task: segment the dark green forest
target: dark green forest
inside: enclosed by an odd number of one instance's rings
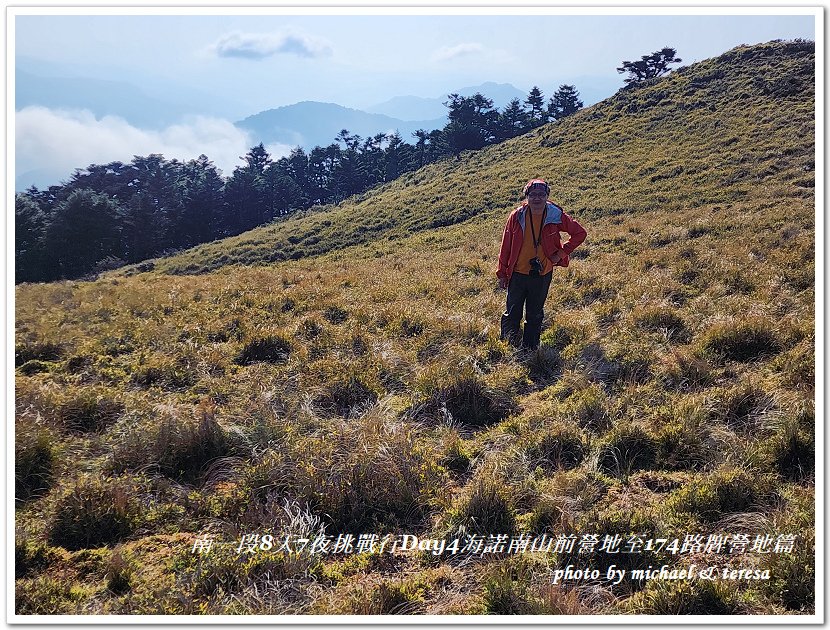
[[[343,129],[327,147],[316,146],[309,152],[298,146],[287,156],[274,160],[262,144],[253,147],[241,158],[245,161],[226,178],[205,154],[186,162],[165,159],[160,153],[135,157],[130,163],[114,162],[77,169],[67,182],[41,190],[33,187],[15,197],[15,250],[16,282],[43,282],[84,277],[246,231],[292,213],[318,205],[334,204],[434,161],[457,158],[462,151],[475,150],[521,135],[546,123],[569,116],[584,106],[573,85],[561,85],[546,103],[542,91],[534,86],[523,103],[515,98],[499,112],[491,100],[478,92],[467,98],[454,93],[447,96],[448,122],[444,129],[415,131],[411,145],[396,132],[364,138]]]

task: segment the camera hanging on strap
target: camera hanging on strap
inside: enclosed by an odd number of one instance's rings
[[[541,276],[544,266],[538,257],[538,250],[542,237],[542,230],[546,216],[547,210],[547,204],[542,215],[538,239],[536,235],[533,219],[533,211],[528,207],[529,219],[531,228],[535,254],[534,258],[530,260],[530,267],[529,276]]]

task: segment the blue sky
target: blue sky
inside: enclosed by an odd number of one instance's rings
[[[365,107],[397,95],[436,96],[453,89],[490,81],[510,83],[521,89],[563,82],[570,77],[601,76],[622,79],[615,70],[622,60],[631,60],[667,45],[673,46],[687,64],[714,56],[742,43],[751,44],[778,38],[814,37],[813,16],[687,15],[644,16],[488,15],[333,15],[312,17],[287,15],[231,16],[144,16],[41,15],[16,17],[16,54],[70,66],[90,76],[146,80],[149,75],[209,91],[233,93],[242,115],[303,100],[327,100],[354,107]]]
[[[486,15],[468,8],[463,15],[404,15],[401,8],[393,15],[343,14],[314,16],[271,14],[242,15],[230,8],[222,15],[127,15],[78,15],[20,14],[35,9],[22,9],[14,17],[14,49],[8,52],[44,76],[96,78],[128,82],[141,89],[188,103],[192,110],[176,124],[157,128],[137,128],[116,119],[104,121],[88,112],[69,112],[48,108],[16,112],[17,171],[36,169],[48,160],[71,173],[72,168],[155,152],[186,160],[204,152],[228,172],[244,151],[244,140],[229,123],[260,111],[306,100],[326,101],[361,109],[401,95],[432,97],[486,82],[509,83],[524,91],[538,84],[547,96],[562,83],[607,91],[607,97],[623,85],[623,77],[614,70],[625,60],[632,60],[668,45],[676,48],[685,65],[717,55],[737,45],[792,38],[815,39],[814,15],[704,15],[699,12],[718,9],[692,9],[693,15],[564,15],[560,14]],[[80,137],[86,146],[65,147]],[[275,154],[288,148],[274,147]]]

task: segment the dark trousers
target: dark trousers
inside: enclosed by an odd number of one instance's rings
[[[524,332],[521,336],[521,345],[527,348],[535,349],[539,346],[542,322],[544,316],[543,309],[548,293],[552,277],[552,272],[541,276],[531,276],[513,272],[508,288],[506,312],[501,316],[501,338],[506,339],[515,346],[519,346],[520,328],[523,313],[526,309]]]

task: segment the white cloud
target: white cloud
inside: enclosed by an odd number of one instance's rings
[[[238,57],[252,59],[262,59],[278,54],[293,54],[300,57],[315,58],[332,55],[332,47],[326,40],[297,32],[265,33],[244,33],[236,31],[222,36],[211,48],[216,55],[222,57]]]
[[[431,58],[433,62],[442,62],[473,55],[479,55],[484,52],[485,48],[481,43],[463,43],[449,47],[443,47],[434,52]]]
[[[84,168],[91,164],[104,164],[114,161],[130,162],[134,155],[144,156],[154,153],[162,154],[166,159],[191,160],[204,153],[228,177],[242,162],[239,156],[244,156],[254,143],[250,136],[226,120],[201,116],[196,116],[161,130],[145,130],[135,127],[118,117],[106,116],[98,119],[89,111],[54,110],[33,105],[15,113],[15,165],[17,177],[33,170],[54,175],[50,185],[68,179],[76,168]],[[267,147],[274,159],[288,155],[292,147],[275,144]],[[35,182],[39,187],[43,187],[43,182]]]

